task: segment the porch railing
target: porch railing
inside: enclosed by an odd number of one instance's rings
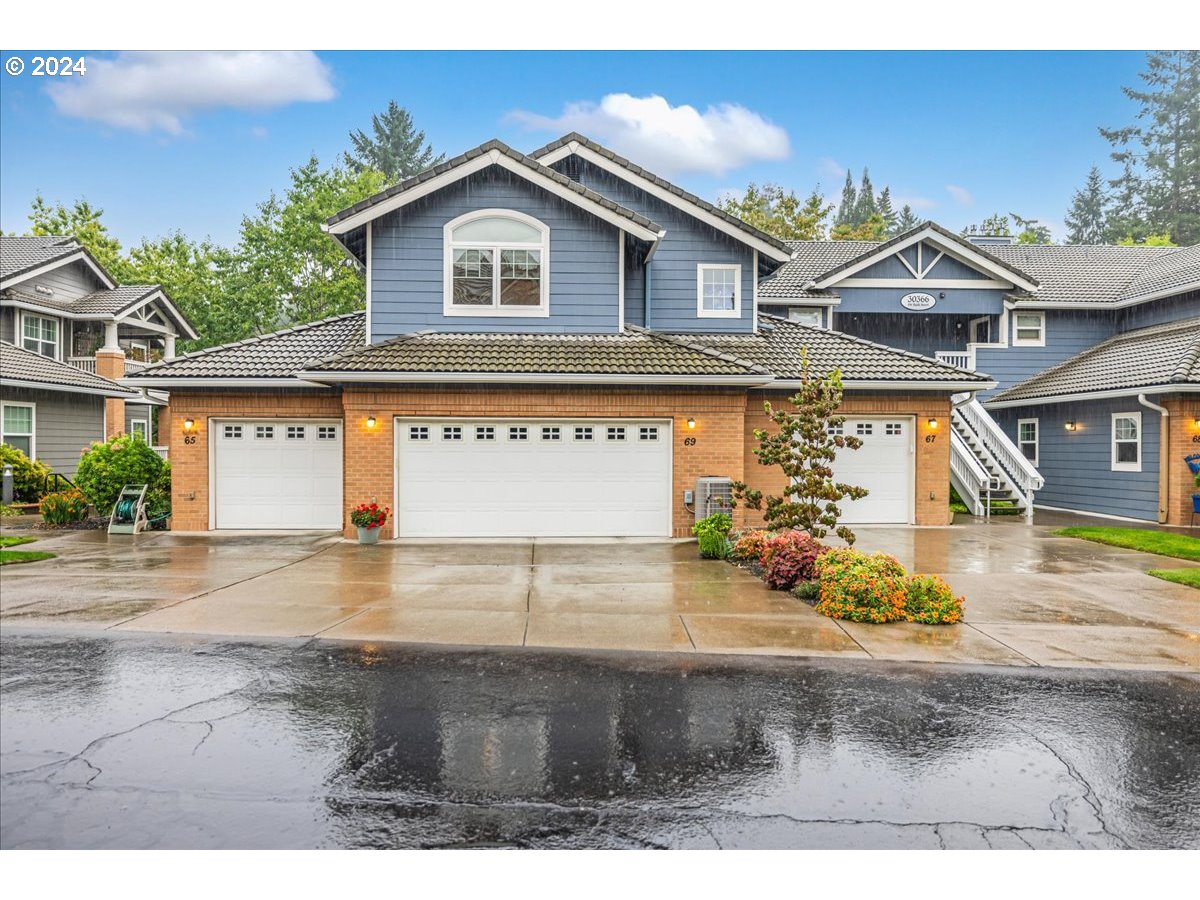
[[[74,356],[67,359],[68,364],[80,370],[94,374],[96,373],[96,360],[94,356],[74,357]],[[126,375],[133,374],[141,371],[146,368],[149,363],[142,362],[126,359],[125,364],[124,371]]]
[[[935,351],[935,358],[940,361],[964,370],[971,371],[975,371],[975,362],[973,349],[958,351]]]

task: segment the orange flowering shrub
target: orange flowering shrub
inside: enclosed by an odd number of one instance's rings
[[[942,578],[932,575],[914,575],[909,578],[906,585],[905,617],[907,621],[929,624],[952,624],[960,622],[963,616],[964,597],[956,597],[950,587]]]
[[[814,569],[820,583],[819,601],[815,607],[815,611],[833,618],[862,622],[883,623],[904,619],[907,597],[907,574],[904,568],[894,557],[880,553],[870,555],[853,549],[833,549],[816,558]]]
[[[732,555],[735,559],[748,560],[760,560],[767,544],[768,540],[774,536],[772,532],[761,530],[749,530],[739,534],[733,544]]]

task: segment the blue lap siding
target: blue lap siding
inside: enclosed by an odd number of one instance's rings
[[[991,410],[992,415],[1012,440],[1017,441],[1017,420],[1036,418],[1039,422],[1039,455],[1037,468],[1047,483],[1036,495],[1035,505],[1047,506],[1152,521],[1157,521],[1158,505],[1160,423],[1159,414],[1138,404],[1136,398],[1113,399]],[[1141,412],[1142,435],[1140,472],[1112,471],[1112,414]],[[1076,422],[1076,431],[1068,432],[1064,427],[1067,421]]]

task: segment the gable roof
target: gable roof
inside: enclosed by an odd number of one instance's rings
[[[295,373],[308,361],[362,345],[365,340],[365,312],[358,311],[248,339],[193,352],[149,366],[135,375],[123,379],[123,383],[145,386],[196,383],[236,379],[248,386],[268,384],[273,381],[284,383],[295,382]]]
[[[490,140],[482,145],[404,180],[331,216],[325,223],[324,229],[333,235],[342,235],[361,227],[367,222],[491,165],[499,165],[616,225],[645,241],[653,243],[662,235],[663,229],[651,220],[606,198],[497,140]]]
[[[823,272],[852,260],[879,246],[882,242],[866,241],[831,240],[827,241],[786,241],[792,255],[790,261],[781,267],[772,275],[760,281],[758,287],[759,301],[799,299],[803,298],[822,299],[832,299],[838,296],[835,290],[820,290],[808,287]]]
[[[48,312],[77,320],[119,320],[148,302],[156,300],[162,304],[163,310],[179,329],[185,338],[197,339],[198,335],[189,321],[175,306],[159,285],[120,285],[112,289],[103,289],[74,299],[43,295],[15,287],[6,292],[6,296],[14,305]]]
[[[801,357],[806,353],[812,372],[823,376],[839,368],[846,387],[886,388],[888,383],[904,384],[925,383],[932,387],[954,384],[957,390],[983,390],[996,384],[988,375],[956,368],[940,361],[911,352],[879,344],[839,332],[793,322],[776,316],[760,314],[762,326],[757,334],[711,334],[690,336],[695,342],[762,366],[782,381],[796,381],[802,376]]]
[[[806,287],[820,289],[827,288],[893,253],[925,240],[930,240],[947,248],[950,252],[975,268],[991,273],[1010,282],[1027,291],[1037,291],[1038,281],[1024,271],[983,248],[931,221],[927,221],[884,242],[876,243],[857,256],[837,263],[814,276]]]
[[[1019,302],[1031,304],[1121,306],[1143,299],[1155,288],[1174,294],[1184,288],[1188,259],[1200,262],[1195,248],[1164,248],[1137,246],[1093,245],[1012,245],[990,246],[991,253],[1033,274],[1039,281],[1037,293],[1016,297]],[[1200,272],[1192,270],[1192,283],[1200,283]],[[1177,269],[1170,265],[1171,258],[1176,259]]]
[[[79,260],[91,269],[102,283],[109,287],[115,287],[116,283],[83,246],[70,236],[14,236],[0,235],[0,288],[9,288],[45,269],[51,269]]]
[[[1094,346],[999,393],[985,402],[988,407],[1018,406],[1055,399],[1118,392],[1131,393],[1153,388],[1155,392],[1200,389],[1200,318],[1193,318],[1122,333]]]
[[[141,396],[136,392],[125,388],[116,382],[4,341],[0,341],[0,376],[6,387],[19,387],[128,398]]]
[[[532,157],[549,164],[570,155],[575,154],[621,176],[641,180],[641,187],[656,188],[651,193],[745,242],[749,242],[778,262],[785,262],[791,254],[785,242],[751,225],[638,165],[579,133],[572,132],[530,153]]]

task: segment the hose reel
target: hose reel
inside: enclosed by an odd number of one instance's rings
[[[145,510],[145,496],[148,488],[146,484],[131,484],[123,487],[112,510],[108,530],[108,534],[137,534],[146,529],[149,524]]]

